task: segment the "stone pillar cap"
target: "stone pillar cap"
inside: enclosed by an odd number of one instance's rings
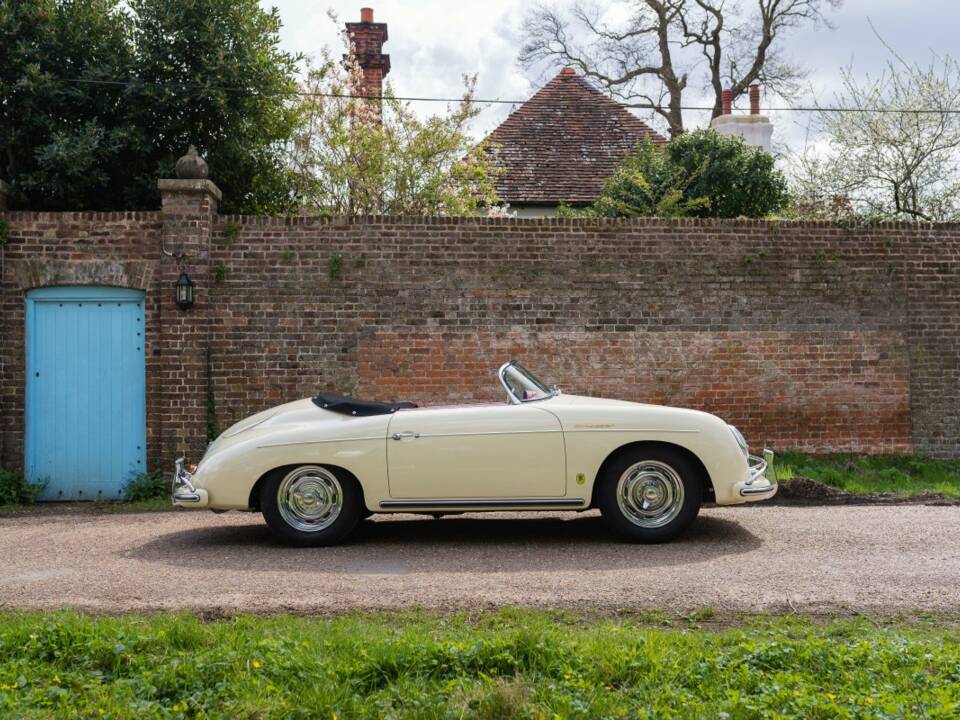
[[[207,194],[211,195],[219,202],[222,198],[222,191],[211,181],[207,179],[185,179],[178,178],[174,179],[158,179],[158,189],[163,193]]]
[[[746,125],[770,123],[769,117],[762,115],[756,114],[754,115],[724,115],[716,117],[711,120],[711,127],[726,125],[735,125],[742,124]]]

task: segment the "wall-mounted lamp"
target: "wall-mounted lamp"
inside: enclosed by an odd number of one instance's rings
[[[180,274],[175,286],[175,300],[178,307],[182,310],[187,310],[193,305],[194,301],[193,292],[195,286],[184,269]]]

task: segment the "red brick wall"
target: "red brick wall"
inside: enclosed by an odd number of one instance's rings
[[[909,393],[909,357],[901,334],[864,331],[832,332],[778,331],[504,332],[457,333],[440,331],[383,331],[360,336],[359,371],[361,393],[391,398],[416,398],[427,404],[503,398],[503,389],[492,379],[504,358],[516,358],[548,383],[557,383],[569,393],[695,408],[717,414],[738,426],[753,443],[818,451],[829,446],[873,452],[905,451],[912,448]]]
[[[202,447],[209,378],[219,428],[267,406],[327,389],[437,402],[500,397],[492,370],[512,354],[570,391],[711,409],[743,427],[753,442],[821,451],[849,449],[880,451],[915,448],[943,455],[960,455],[960,225],[886,225],[851,228],[819,223],[740,221],[625,221],[422,219],[281,219],[210,216],[209,209],[184,211],[173,202],[161,213],[95,215],[7,213],[11,237],[4,252],[0,386],[0,464],[19,464],[22,458],[23,288],[13,266],[33,257],[63,264],[147,258],[157,264],[148,289],[148,416],[151,462],[167,462],[178,450]],[[198,307],[184,315],[172,305],[173,262],[159,251],[161,237],[170,249],[185,238],[201,255],[190,271],[197,283]]]

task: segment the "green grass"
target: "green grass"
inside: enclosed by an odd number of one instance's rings
[[[890,493],[907,496],[911,496],[927,492],[936,492],[950,498],[960,498],[960,460],[936,459],[917,454],[864,455],[841,454],[814,456],[791,452],[777,454],[775,464],[777,480],[787,480],[793,477],[806,477],[855,494],[874,493]]]
[[[89,617],[70,614],[0,614],[0,717],[35,718],[729,718],[739,720],[758,718],[956,718],[960,712],[960,629],[950,621],[904,621],[882,628],[861,619],[821,623],[801,618],[764,618],[717,630],[699,629],[693,620],[666,627],[629,619],[594,619],[568,614],[503,610],[492,614],[439,617],[422,614],[349,616],[330,618],[244,617],[205,623],[191,615]]]
[[[19,472],[0,468],[0,514],[19,513],[41,513],[86,512],[111,513],[134,512],[150,512],[174,509],[170,497],[170,490],[162,472],[156,470],[150,473],[141,473],[131,476],[124,486],[123,500],[68,503],[41,503],[37,502],[45,487],[45,483],[28,483]]]
[[[173,511],[178,510],[172,504],[168,495],[164,497],[133,501],[75,502],[54,503],[14,504],[0,505],[0,514],[49,514],[72,513],[127,513]]]

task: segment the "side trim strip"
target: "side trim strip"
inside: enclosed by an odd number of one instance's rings
[[[544,434],[558,434],[564,431],[560,428],[552,429],[515,430],[501,431],[461,432],[439,433],[421,433],[419,437],[423,439],[432,438],[469,437],[515,435]]]
[[[579,498],[498,498],[490,499],[467,498],[463,499],[430,499],[408,500],[383,500],[378,504],[383,508],[443,508],[466,507],[547,507],[583,507],[586,501]]]
[[[567,433],[668,433],[698,434],[701,430],[695,429],[656,428],[572,428],[563,430]]]
[[[379,441],[384,441],[388,438],[385,434],[384,436],[359,437],[310,440],[270,443],[262,444],[257,446],[258,449],[277,447],[333,443],[344,442]]]
[[[526,430],[449,433],[422,433],[419,439],[455,437],[490,436],[536,434],[605,433],[673,433],[696,434],[701,431],[694,429],[649,428],[604,428],[602,429],[556,429]],[[386,440],[390,436],[386,435],[379,437],[358,437],[325,439],[272,443],[261,444],[256,447],[262,448],[344,442],[353,442],[377,440]]]

